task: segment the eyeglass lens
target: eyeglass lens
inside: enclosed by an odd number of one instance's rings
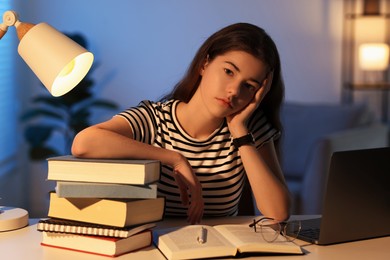
[[[260,231],[265,241],[266,240],[268,242],[272,242],[276,240],[279,235],[281,230],[281,227],[278,221],[267,219],[265,219],[258,222],[258,228]]]
[[[284,232],[283,230],[284,236],[285,236],[287,240],[291,241],[297,238],[298,235],[301,229],[301,225],[300,221],[290,221],[289,223],[288,221],[284,227]]]
[[[300,230],[301,226],[299,221],[280,222],[270,219],[263,219],[256,223],[255,232],[261,232],[263,239],[268,242],[273,242],[279,239],[282,241],[293,241],[297,237]]]

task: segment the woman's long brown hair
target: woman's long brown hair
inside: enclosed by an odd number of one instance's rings
[[[198,50],[185,75],[175,86],[172,92],[164,96],[161,100],[176,99],[187,103],[192,97],[200,84],[201,78],[200,72],[207,59],[210,61],[216,57],[224,54],[230,51],[244,51],[259,59],[267,65],[269,72],[273,70],[273,80],[270,90],[264,98],[255,112],[262,110],[274,128],[282,132],[282,127],[280,119],[280,109],[284,96],[284,84],[281,72],[281,66],[279,54],[276,46],[274,42],[271,38],[263,29],[248,23],[236,23],[222,29],[210,36]],[[279,138],[275,143],[278,155],[280,155]]]

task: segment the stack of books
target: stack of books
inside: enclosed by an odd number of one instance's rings
[[[164,218],[165,199],[157,196],[157,182],[160,177],[161,166],[159,161],[151,160],[136,160],[82,159],[71,156],[61,156],[48,159],[48,180],[56,181],[56,191],[51,191],[48,218],[39,221],[37,229],[43,233],[42,245],[114,257],[149,246],[152,242],[152,235],[151,228]]]

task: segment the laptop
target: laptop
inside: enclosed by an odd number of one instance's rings
[[[386,236],[390,236],[390,147],[336,152],[332,154],[326,190],[321,218],[304,220],[301,221],[302,227],[297,239],[299,239],[320,245],[325,245],[352,241]]]

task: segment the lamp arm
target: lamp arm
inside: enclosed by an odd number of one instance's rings
[[[0,24],[0,39],[2,39],[2,38],[5,34],[7,32],[8,26],[4,25],[5,24]]]
[[[18,16],[16,12],[12,11],[6,11],[3,15],[3,22],[4,23],[0,24],[0,39],[5,35],[8,29],[8,27],[15,25],[16,21],[18,21]]]
[[[0,39],[5,35],[7,31],[9,26],[15,26],[19,40],[21,40],[23,37],[28,31],[30,29],[35,25],[33,24],[20,22],[18,14],[14,11],[8,10],[10,11],[6,11],[3,15],[3,22],[0,26]]]

